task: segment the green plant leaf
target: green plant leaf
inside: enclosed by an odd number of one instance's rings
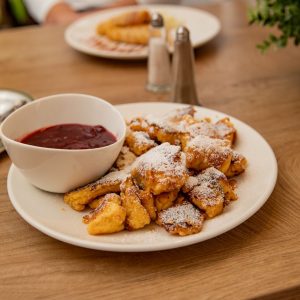
[[[255,24],[262,25],[260,26],[277,27],[281,31],[281,35],[277,36],[270,34],[268,38],[256,47],[262,52],[266,52],[270,47],[274,45],[278,48],[282,48],[286,46],[289,40],[292,40],[296,46],[300,44],[300,0],[256,0],[256,5],[254,8],[250,8],[248,12],[248,19],[250,25]]]

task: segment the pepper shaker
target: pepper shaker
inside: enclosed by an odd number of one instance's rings
[[[165,30],[163,17],[158,13],[153,13],[151,17],[150,29],[150,35],[148,49],[149,47],[148,60],[148,81],[146,87],[147,90],[154,92],[165,92],[170,90],[171,72],[170,58],[167,46],[166,37],[166,30]]]
[[[197,94],[195,81],[194,60],[194,54],[192,46],[190,40],[190,36],[189,31],[185,26],[180,26],[176,32],[176,39],[174,45],[174,51],[172,69],[172,78],[173,82],[172,87],[172,93],[171,98],[173,102],[181,103],[185,103],[193,105],[200,105]]]

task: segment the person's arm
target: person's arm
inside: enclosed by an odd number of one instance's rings
[[[56,3],[51,9],[48,13],[45,19],[45,23],[48,24],[66,24],[70,23],[80,17],[84,15],[86,15],[93,12],[93,11],[81,13],[79,13],[73,10],[68,4],[64,3]],[[107,8],[111,8],[121,6],[132,5],[136,4],[136,0],[110,0],[108,1],[104,1],[105,4],[106,5],[96,10],[101,10]]]
[[[88,13],[89,12],[83,13],[79,13],[74,10],[70,5],[66,3],[62,0],[24,0],[27,8],[30,14],[36,21],[40,23],[51,24],[67,24]],[[110,7],[114,7],[135,4],[137,2],[134,0],[107,0],[103,1],[104,6],[101,9]],[[82,6],[80,2],[78,3]],[[98,2],[101,3],[101,1]],[[77,8],[80,9],[80,7]]]
[[[51,24],[67,24],[73,21],[78,18],[81,14],[76,13],[69,5],[60,0],[24,0],[27,8],[30,14],[38,23]]]
[[[62,1],[58,0],[24,0],[24,4],[25,4],[28,11],[32,18],[39,23],[43,23],[45,20],[46,16],[53,6]]]
[[[47,24],[68,24],[79,18],[81,14],[74,11],[68,4],[64,3],[60,2],[62,3],[57,3],[53,5],[46,15],[45,18],[44,23]]]

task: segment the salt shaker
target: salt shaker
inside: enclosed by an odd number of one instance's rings
[[[150,29],[150,35],[148,49],[149,47],[148,60],[148,80],[146,86],[147,90],[154,92],[165,92],[170,90],[171,72],[170,58],[167,46],[166,37],[166,31],[164,25],[163,17],[158,13],[153,13],[151,17]]]
[[[176,32],[176,39],[174,45],[174,51],[172,69],[172,79],[173,81],[171,98],[173,102],[181,103],[185,103],[193,105],[200,105],[197,94],[195,82],[194,59],[194,54],[192,46],[191,46],[189,30],[185,26],[180,26]]]

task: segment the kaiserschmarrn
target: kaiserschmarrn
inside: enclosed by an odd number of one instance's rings
[[[169,112],[162,116],[145,115],[127,121],[128,130],[124,145],[116,161],[109,172],[104,176],[96,181],[65,194],[64,199],[74,210],[81,211],[85,209],[90,211],[83,217],[83,221],[87,226],[88,233],[94,235],[108,234],[125,230],[137,230],[145,227],[153,222],[165,229],[170,234],[182,236],[199,233],[205,225],[205,220],[213,218],[221,214],[231,202],[238,199],[236,191],[236,182],[232,177],[238,176],[246,170],[248,160],[234,149],[235,142],[238,137],[238,133],[229,118],[224,118],[214,122],[208,118],[198,118],[193,106],[188,106]]]

